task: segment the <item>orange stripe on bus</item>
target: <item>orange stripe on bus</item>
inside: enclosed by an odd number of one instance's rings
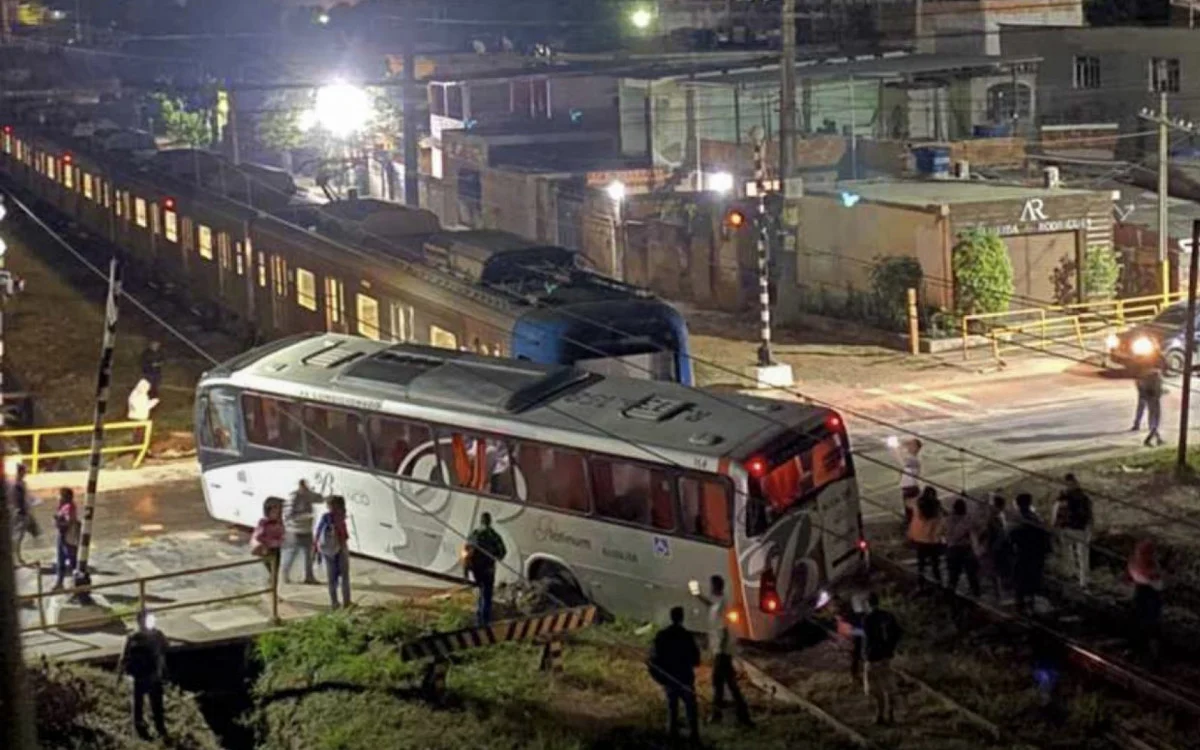
[[[737,554],[734,548],[727,549],[730,580],[729,584],[733,593],[733,604],[739,614],[739,621],[733,626],[739,637],[749,638],[748,621],[748,613],[746,609],[745,597]]]
[[[718,461],[717,473],[723,475],[729,475],[730,459],[727,457],[721,457]]]

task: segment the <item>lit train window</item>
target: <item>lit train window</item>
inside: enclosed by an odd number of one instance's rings
[[[144,228],[148,226],[148,214],[146,200],[137,196],[134,200],[134,213],[135,223],[139,226]]]
[[[56,180],[56,163],[54,158],[48,155],[47,155],[45,160],[46,176],[52,180]]]
[[[454,333],[435,325],[430,325],[430,344],[437,347],[452,349],[458,349],[458,344],[457,336]]]
[[[264,288],[267,286],[267,270],[265,253],[260,250],[257,254],[257,278],[259,287]]]
[[[297,303],[304,308],[313,311],[317,311],[317,304],[315,276],[312,272],[302,268],[296,268],[296,287]]]
[[[327,276],[325,280],[326,320],[327,328],[331,330],[342,323],[344,304],[344,287],[341,281]]]
[[[198,225],[197,234],[198,251],[200,256],[208,260],[213,260],[213,252],[212,233],[209,227],[202,225]]]
[[[66,188],[74,188],[74,167],[69,164],[64,164],[63,173],[63,183]]]
[[[167,240],[173,242],[178,242],[178,218],[177,214],[174,210],[166,209],[163,212],[164,234]]]
[[[92,176],[88,173],[82,173],[82,188],[84,196],[89,200],[94,200],[95,194]]]
[[[377,340],[381,338],[380,332],[379,305],[376,299],[360,293],[356,297],[357,329],[358,334],[368,338]]]

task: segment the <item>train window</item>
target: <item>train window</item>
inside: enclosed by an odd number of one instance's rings
[[[288,296],[287,262],[286,259],[278,255],[272,255],[272,278],[274,291],[277,297],[284,298]],[[315,294],[315,283],[314,286],[314,296]],[[315,303],[312,309],[315,309]]]
[[[357,329],[358,334],[371,339],[377,340],[381,339],[379,323],[379,306],[376,299],[358,292],[356,296],[356,307]]]
[[[82,190],[85,198],[89,200],[94,200],[95,196],[93,179],[91,175],[86,172],[82,174]]]
[[[208,260],[213,260],[213,241],[212,232],[210,228],[204,225],[197,225],[197,249],[200,256]]]
[[[458,340],[455,334],[447,330],[435,325],[430,325],[430,344],[437,347],[452,349],[458,349]]]
[[[644,465],[617,460],[592,458],[589,465],[595,510],[598,515],[609,519],[651,527],[660,530],[673,530],[675,526],[673,489],[671,476],[665,471]]]
[[[249,394],[242,394],[242,408],[245,421],[245,432],[248,442],[252,444],[299,453],[303,453],[303,433],[295,405],[272,398]]]
[[[430,428],[421,423],[391,418],[368,417],[368,435],[375,469],[437,484],[444,484],[442,472],[437,454],[432,448],[433,444]]]
[[[732,543],[732,524],[730,494],[728,485],[721,480],[686,476],[680,478],[678,484],[680,503],[680,529],[687,535],[728,545]]]
[[[168,209],[164,209],[163,214],[163,219],[164,235],[167,240],[171,242],[178,242],[178,215],[174,210]]]
[[[56,180],[56,160],[52,157],[46,154],[45,163],[46,176],[51,180]]]
[[[297,303],[304,308],[313,311],[317,310],[317,304],[315,276],[312,272],[302,268],[296,268],[296,287]]]
[[[75,170],[73,166],[69,164],[64,164],[63,173],[63,183],[66,188],[74,188],[74,172]]]
[[[237,412],[237,400],[233,394],[224,390],[212,390],[203,394],[200,399],[201,445],[204,449],[235,453],[238,451],[240,427]]]
[[[148,216],[146,200],[140,197],[135,197],[134,202],[134,213],[135,223],[139,226],[144,228],[148,226]]]
[[[4,137],[4,150],[6,154],[12,153],[12,142],[13,140],[11,134],[5,132]]]
[[[401,342],[411,341],[415,338],[413,329],[414,311],[411,306],[393,302],[390,306],[390,335],[392,341]]]
[[[118,218],[123,216],[124,193],[118,189],[115,194],[114,209],[115,214]]]
[[[583,513],[589,510],[587,475],[583,455],[571,450],[535,443],[513,443],[512,448],[517,474],[518,492],[523,479],[526,495],[524,499],[535,505]]]
[[[324,286],[326,306],[326,329],[331,330],[339,328],[343,320],[344,312],[344,284],[339,280],[332,277],[326,277]]]
[[[340,462],[365,466],[367,462],[367,455],[361,427],[361,419],[357,414],[341,410],[306,405],[303,409],[303,422],[307,432],[308,456]]]
[[[231,265],[231,255],[229,237],[223,232],[218,234],[217,239],[217,248],[218,260],[221,270],[227,270]]]
[[[242,277],[245,273],[245,261],[241,243],[234,243],[234,255],[236,274]]]
[[[444,428],[438,431],[438,451],[445,473],[449,476],[451,486],[506,497],[514,496],[514,485],[512,476],[510,450],[505,440]]]
[[[266,257],[264,252],[258,251],[256,255],[257,259],[257,273],[256,271],[258,286],[264,289],[267,285],[267,274]]]

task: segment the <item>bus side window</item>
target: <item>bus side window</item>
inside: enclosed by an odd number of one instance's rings
[[[341,410],[306,405],[303,409],[303,421],[307,434],[308,455],[315,458],[321,458],[343,463],[366,466],[366,452],[361,429],[361,420],[357,414]]]
[[[668,531],[675,528],[671,479],[667,472],[639,464],[616,460],[593,458],[590,462],[596,513],[603,517]]]
[[[238,433],[237,403],[233,395],[224,391],[214,390],[203,394],[201,402],[201,448],[224,452],[237,453],[239,444]]]
[[[442,463],[450,478],[452,486],[510,498],[514,493],[514,484],[512,479],[510,452],[505,440],[456,431],[439,430],[439,453]]]
[[[513,443],[511,449],[515,458],[517,470],[524,479],[526,490],[525,500],[534,505],[583,513],[587,513],[590,505],[584,457],[575,451],[534,443]]]
[[[375,469],[437,484],[443,484],[442,472],[438,464],[437,457],[432,450],[432,438],[430,428],[422,423],[392,418],[370,417],[368,421],[368,435]]]
[[[679,488],[681,515],[681,528],[684,534],[724,544],[732,544],[732,523],[730,509],[730,498],[727,485],[721,481],[694,477],[681,477],[678,484]]]
[[[276,399],[245,393],[242,397],[243,413],[245,418],[247,439],[250,443],[297,453],[303,453],[303,433],[296,410],[292,404]]]

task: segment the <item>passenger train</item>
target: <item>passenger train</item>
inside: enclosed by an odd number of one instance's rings
[[[299,332],[329,331],[394,342],[413,342],[552,364],[575,364],[592,370],[690,383],[692,379],[686,325],[677,310],[644,290],[605,277],[584,267],[575,253],[560,247],[537,246],[511,234],[488,230],[445,231],[432,213],[366,199],[297,206],[280,186],[292,183],[286,172],[236,167],[207,152],[116,153],[99,148],[94,137],[76,136],[69,129],[4,125],[0,170],[11,186],[32,195],[90,235],[106,240],[153,283],[169,286],[224,327],[264,340]]]
[[[197,387],[196,440],[208,512],[220,521],[246,526],[256,523],[266,498],[291,494],[302,480],[323,496],[342,495],[347,501],[352,552],[448,578],[461,576],[463,542],[486,510],[510,552],[498,567],[498,581],[541,580],[564,605],[589,600],[615,613],[665,623],[672,606],[683,606],[691,628],[705,627],[705,609],[690,593],[691,586],[719,573],[729,582],[731,627],[742,638],[771,641],[812,611],[827,588],[864,568],[865,556],[855,469],[845,426],[837,413],[824,408],[536,363],[334,334],[291,336],[245,353],[207,372]]]

